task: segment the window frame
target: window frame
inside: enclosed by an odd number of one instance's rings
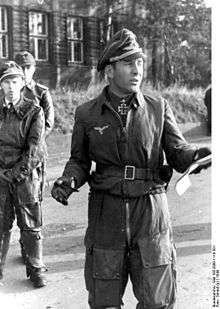
[[[5,25],[5,29],[2,29],[2,20],[0,20],[0,59],[8,59],[9,57],[9,32],[8,17],[9,19],[8,12],[8,8],[5,6],[0,5],[0,11],[2,16],[2,10],[4,13]],[[4,36],[6,41],[5,46],[5,57],[3,54],[3,46],[2,41],[3,43],[3,38]]]
[[[29,46],[31,46],[31,40],[33,40],[33,50],[34,50],[33,54],[36,61],[43,62],[48,62],[49,60],[49,17],[47,12],[38,11],[32,10],[31,9],[28,13],[28,19],[29,39]],[[46,28],[45,29],[45,33],[40,33],[36,31],[37,27],[37,23],[35,24],[34,25],[34,30],[32,33],[31,28],[31,15],[36,15],[34,14],[38,14],[42,16],[42,20],[43,20],[43,16],[45,16],[45,24],[44,26],[42,21],[42,27]],[[44,58],[40,58],[39,55],[39,41],[41,40],[45,41],[45,52],[44,50],[46,57]]]
[[[83,64],[84,62],[84,22],[83,17],[79,16],[75,16],[69,15],[66,18],[66,27],[67,47],[67,52],[68,50],[67,59],[69,64]],[[74,20],[79,20],[80,22],[80,37],[74,37],[74,25]],[[80,61],[75,58],[74,52],[74,48],[75,44],[80,44],[81,48],[80,49],[81,60]],[[70,51],[71,49],[70,60],[69,57],[69,44],[71,44]],[[69,26],[69,20],[71,23],[71,31],[69,31],[68,24]],[[69,32],[72,32],[70,35],[69,34]],[[70,36],[72,34],[73,36]]]

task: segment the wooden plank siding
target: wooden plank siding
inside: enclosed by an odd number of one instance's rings
[[[13,45],[13,56],[18,52],[22,50],[27,50],[29,49],[29,45],[28,34],[29,33],[28,28],[28,12],[27,8],[23,7],[16,6],[12,8],[12,17],[13,31],[12,35]]]
[[[48,14],[48,42],[49,46],[48,61],[37,61],[37,69],[35,75],[36,79],[49,86],[50,87],[55,87],[59,82],[61,77],[66,75],[71,70],[75,72],[79,69],[88,77],[90,73],[92,66],[96,65],[102,46],[100,39],[100,31],[99,26],[100,18],[92,14],[97,14],[96,10],[90,8],[86,0],[79,1],[61,0],[44,0],[44,4],[40,4],[37,0],[0,0],[0,6],[4,6],[7,7],[8,18],[9,50],[9,60],[14,59],[16,53],[22,50],[30,50],[29,39],[29,34],[28,15],[30,11],[42,12]],[[78,17],[82,17],[83,21],[83,58],[84,60],[82,64],[72,63],[68,63],[67,42],[67,23],[66,21],[68,16]]]

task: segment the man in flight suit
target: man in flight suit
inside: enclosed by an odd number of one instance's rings
[[[33,76],[35,72],[36,68],[36,62],[32,54],[27,51],[22,51],[17,53],[15,57],[15,61],[18,65],[22,67],[24,73],[25,79],[24,96],[31,99],[35,99],[43,109],[45,116],[45,136],[47,137],[51,131],[53,127],[54,123],[54,108],[52,98],[49,91],[48,87],[34,81]]]
[[[37,83],[33,80],[33,76],[35,72],[36,68],[36,62],[32,54],[27,51],[22,51],[17,53],[15,57],[15,61],[18,65],[22,67],[24,73],[25,79],[25,85],[23,89],[23,95],[26,97],[36,101],[42,108],[44,112],[45,118],[45,137],[46,139],[51,132],[54,124],[54,108],[52,98],[49,91],[48,87],[41,84]],[[44,162],[42,168],[43,175],[42,184],[42,195],[43,193],[44,185],[46,174],[46,162]],[[23,245],[21,239],[20,240],[21,250],[21,254],[24,262],[25,262],[26,256]]]
[[[24,76],[22,68],[17,65],[14,61],[9,61],[1,64],[0,69],[0,84],[4,95],[0,102],[0,278],[3,278],[3,270],[8,250],[13,222],[16,216],[19,229],[21,233],[21,238],[26,254],[26,272],[34,287],[42,287],[46,285],[46,280],[42,273],[45,268],[42,258],[42,240],[41,229],[42,225],[41,202],[40,198],[41,194],[41,190],[40,186],[42,178],[42,162],[44,162],[45,146],[44,147],[45,121],[44,114],[42,109],[34,100],[28,99],[22,96],[22,90],[24,86]]]
[[[143,62],[145,57],[132,32],[123,28],[112,37],[102,54],[97,67],[98,71],[105,71],[110,84],[104,88],[100,96],[78,107],[76,111],[74,128],[72,136],[71,155],[65,167],[62,177],[57,179],[52,190],[52,196],[58,201],[66,205],[69,196],[72,192],[76,191],[87,181],[90,186],[88,217],[88,226],[85,238],[86,253],[85,272],[86,287],[89,293],[89,304],[92,309],[121,308],[123,295],[129,277],[132,283],[134,294],[138,301],[137,309],[174,308],[176,289],[175,251],[172,236],[172,231],[166,195],[166,188],[171,175],[170,170],[164,167],[164,153],[169,166],[180,172],[184,172],[194,160],[210,154],[210,150],[206,148],[198,148],[187,143],[178,128],[172,112],[167,101],[161,98],[156,99],[143,94],[140,89],[143,73]],[[96,171],[90,174],[91,161],[96,162]]]

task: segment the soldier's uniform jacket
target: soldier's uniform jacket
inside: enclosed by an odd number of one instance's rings
[[[124,213],[117,196],[123,199],[129,198],[133,212],[130,217],[132,234],[136,240],[144,237],[144,235],[155,234],[159,226],[159,232],[168,227],[169,223],[165,192],[165,182],[161,179],[159,171],[164,162],[163,150],[170,166],[179,172],[185,171],[192,162],[197,148],[188,144],[180,132],[168,103],[164,99],[157,100],[147,96],[143,96],[141,92],[133,99],[132,105],[127,117],[126,128],[123,128],[120,118],[108,102],[107,87],[99,97],[76,108],[75,123],[72,136],[71,155],[62,175],[70,177],[75,177],[78,189],[88,180],[91,190],[89,208],[89,224],[86,239],[86,245],[106,246],[119,248],[124,245],[123,227],[124,223]],[[126,180],[123,173],[126,165],[147,169],[149,177],[142,179]],[[96,163],[96,171],[90,175],[90,169],[92,160]],[[111,195],[110,200],[99,196],[100,191]],[[151,215],[145,217],[143,214],[147,208]],[[67,194],[73,192],[66,188]]]
[[[75,176],[78,188],[88,180],[92,188],[111,191],[120,195],[133,196],[139,196],[156,187],[164,188],[164,184],[158,176],[157,171],[164,163],[163,151],[165,152],[167,161],[169,165],[179,172],[184,172],[192,162],[196,148],[187,143],[179,130],[169,105],[166,100],[162,99],[158,100],[148,96],[143,96],[141,92],[133,100],[132,107],[128,113],[126,128],[123,128],[120,118],[111,106],[108,100],[106,88],[99,97],[78,107],[76,110],[74,130],[72,136],[71,156],[65,167],[64,176]],[[120,168],[129,165],[139,168],[147,168],[155,173],[155,178],[150,180],[144,180],[126,181],[121,178],[116,176],[116,171]],[[96,172],[89,176],[91,161],[96,162]],[[111,173],[109,167],[115,167],[115,174]]]
[[[30,84],[26,85],[24,88],[24,96],[30,99],[35,99],[38,103],[43,109],[45,116],[45,136],[47,136],[51,131],[53,127],[54,123],[54,108],[51,95],[50,94],[48,87],[45,86],[41,84],[37,83],[33,80],[32,80]]]
[[[44,143],[45,121],[43,111],[33,100],[22,97],[20,101],[13,107],[9,111],[4,105],[4,98],[0,102],[0,170],[11,170],[15,179],[14,180],[19,182],[20,176],[23,173],[30,175],[33,170],[44,160],[44,154],[45,148]],[[34,192],[30,192],[31,195]]]

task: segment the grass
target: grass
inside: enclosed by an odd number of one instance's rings
[[[201,88],[189,89],[186,87],[181,87],[176,84],[168,88],[159,87],[159,89],[155,89],[149,84],[145,83],[143,86],[143,92],[154,97],[163,96],[169,103],[174,113],[178,123],[200,122],[204,122],[206,117],[206,108],[203,102],[204,94],[205,90]],[[55,120],[54,133],[56,132],[65,134],[71,132],[74,122],[75,111],[76,107],[91,99],[96,97],[102,90],[104,83],[103,84],[91,85],[86,90],[82,89],[77,89],[73,90],[66,88],[61,88],[53,90],[51,94],[52,94],[55,110]]]

